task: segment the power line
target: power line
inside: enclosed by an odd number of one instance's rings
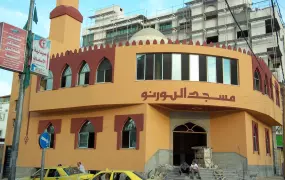
[[[243,37],[252,53],[256,59],[259,59],[258,58],[253,51],[253,50],[246,38],[244,33],[236,19],[233,13],[227,0],[225,0],[225,1],[230,12],[236,24],[240,30],[242,34]],[[283,77],[284,80],[284,74],[282,64],[282,59],[281,61],[281,65]],[[259,64],[261,69],[264,71],[264,70],[261,65],[259,61],[257,60],[258,64]],[[279,48],[279,45],[278,46]]]
[[[243,31],[240,26],[235,17],[231,9],[227,0],[225,0],[225,1],[230,12],[236,24],[240,30],[242,34],[242,36],[246,42],[252,53],[255,57],[256,59],[257,57],[253,51],[252,48],[248,42]]]
[[[273,0],[271,0],[272,8],[273,11],[274,23],[276,18],[275,15],[275,10]],[[277,44],[277,48],[280,48],[279,43],[278,33],[275,28],[274,26],[274,29],[276,34]],[[284,81],[284,74],[282,62],[282,59],[280,60],[282,72],[283,78],[282,78]]]

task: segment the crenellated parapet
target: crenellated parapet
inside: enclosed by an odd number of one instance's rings
[[[90,75],[89,85],[92,85],[96,83],[96,72],[99,65],[103,59],[108,59],[112,66],[112,83],[114,80],[115,58],[115,49],[121,47],[119,48],[127,47],[129,48],[137,46],[154,46],[171,45],[178,46],[182,45],[197,46],[211,48],[216,48],[223,49],[227,51],[237,52],[251,57],[252,61],[252,76],[254,77],[257,71],[260,78],[260,88],[258,91],[269,96],[274,101],[274,92],[277,92],[276,87],[279,92],[279,86],[275,86],[274,79],[270,70],[264,60],[258,57],[254,56],[251,52],[244,49],[232,47],[230,45],[226,46],[225,44],[214,43],[207,44],[206,42],[200,43],[199,41],[195,42],[191,40],[187,41],[188,40],[178,41],[180,40],[173,41],[168,39],[167,43],[164,39],[159,40],[155,40],[151,41],[149,40],[141,41],[143,40],[122,43],[102,45],[98,46],[97,45],[71,50],[67,51],[63,53],[52,55],[51,60],[50,69],[52,72],[54,81],[53,84],[53,91],[60,88],[62,73],[67,66],[71,67],[72,74],[72,78],[71,87],[77,86],[78,75],[83,63],[87,63],[90,68]],[[37,90],[41,89],[40,88],[40,79],[39,77],[38,82]],[[254,78],[253,78],[252,88],[256,91],[254,84]]]
[[[229,45],[227,47],[225,44],[221,45],[218,43],[214,44],[212,43],[208,44],[205,42],[204,41],[202,45],[199,40],[194,43],[192,40],[186,41],[188,40],[178,41],[180,40],[173,41],[169,39],[168,40],[166,43],[163,39],[161,40],[153,40],[152,42],[148,40],[145,41],[145,42],[141,40],[141,41],[138,42],[134,41],[130,42],[128,41],[124,43],[120,42],[116,44],[110,44],[97,46],[97,45],[81,48],[73,50],[66,51],[65,53],[55,54],[52,55],[51,59],[62,57],[66,55],[76,54],[81,53],[92,51],[96,51],[102,49],[109,49],[117,47],[129,46],[133,46],[152,45],[157,45],[170,44],[183,45],[202,46],[208,47],[219,48],[225,49],[238,52],[249,55],[252,55],[250,51],[246,51],[245,49],[238,48],[234,48]]]

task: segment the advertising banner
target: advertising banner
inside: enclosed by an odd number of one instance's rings
[[[48,76],[49,71],[50,57],[50,53],[51,41],[45,38],[43,38],[35,34],[34,33],[33,40],[33,45],[32,58],[30,67],[31,73],[32,73],[44,76]]]
[[[23,72],[24,68],[25,60],[25,55],[27,36],[27,31],[24,30],[13,26],[3,22],[1,22],[0,25],[0,68],[3,68],[11,71],[18,72]]]

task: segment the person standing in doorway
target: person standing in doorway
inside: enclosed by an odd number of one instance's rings
[[[86,173],[85,169],[82,163],[80,162],[77,163],[78,168],[82,173]]]

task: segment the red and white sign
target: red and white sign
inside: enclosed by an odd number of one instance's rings
[[[13,71],[18,72],[23,72],[24,68],[25,60],[25,55],[27,36],[27,31],[8,24],[4,22],[0,23],[0,68],[2,68]]]

